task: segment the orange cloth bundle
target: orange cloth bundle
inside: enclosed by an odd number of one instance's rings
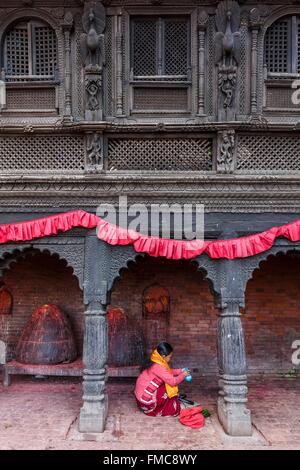
[[[192,428],[198,429],[204,427],[205,423],[205,418],[202,413],[202,409],[200,406],[196,406],[191,408],[185,409],[181,409],[180,413],[179,420],[182,424],[188,426]]]

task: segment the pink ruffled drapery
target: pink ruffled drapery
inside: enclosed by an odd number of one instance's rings
[[[191,259],[204,253],[208,254],[212,258],[225,258],[229,259],[250,257],[266,251],[272,247],[276,238],[281,236],[293,241],[300,241],[300,219],[284,225],[271,228],[263,232],[249,236],[225,240],[211,241],[194,240],[190,241],[175,240],[149,236],[114,225],[95,215],[81,210],[77,210],[38,219],[0,225],[0,243],[26,241],[53,235],[61,231],[65,232],[76,227],[93,228],[97,227],[97,237],[111,245],[133,245],[136,252],[146,253],[155,257],[164,257],[170,259]]]

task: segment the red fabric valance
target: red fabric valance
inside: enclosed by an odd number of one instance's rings
[[[97,216],[81,210],[76,210],[65,213],[28,221],[0,225],[0,243],[26,241],[57,234],[59,230],[64,232],[76,227],[93,228],[97,227],[97,237],[111,245],[133,245],[136,252],[146,253],[155,257],[164,257],[170,259],[191,259],[204,253],[208,254],[212,258],[225,258],[229,259],[250,257],[263,252],[271,248],[276,238],[282,236],[292,241],[300,241],[300,219],[284,225],[272,228],[263,232],[249,236],[225,240],[209,241],[194,240],[190,241],[174,240],[144,235],[131,230],[127,230],[112,224]]]

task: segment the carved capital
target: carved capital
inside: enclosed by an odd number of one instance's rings
[[[263,19],[261,18],[261,14],[258,8],[254,8],[250,10],[249,17],[250,25],[250,29],[258,30],[262,27],[263,23]]]
[[[69,11],[65,14],[62,25],[64,31],[69,31],[71,30],[73,26],[74,20],[73,14]]]
[[[219,310],[219,317],[240,317],[240,308],[243,308],[245,305],[245,300],[244,296],[237,297],[233,297],[226,288],[221,288],[221,292],[217,299],[217,306]]]
[[[249,126],[254,129],[263,130],[267,130],[269,127],[269,121],[259,113],[253,113],[250,117],[247,122],[248,126]]]
[[[198,29],[204,31],[205,31],[208,25],[209,17],[206,11],[204,10],[200,10],[198,13],[197,23],[198,25]]]
[[[91,316],[98,315],[106,315],[106,307],[109,303],[109,298],[110,298],[109,294],[107,290],[98,289],[88,285],[89,284],[83,284],[84,290],[84,302],[88,307],[87,311],[86,309],[86,314]],[[106,281],[102,281],[105,285],[107,287]]]

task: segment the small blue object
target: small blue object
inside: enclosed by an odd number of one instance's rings
[[[192,380],[192,376],[190,375],[189,375],[185,377],[185,379],[188,383],[189,382]],[[186,368],[183,368],[182,371],[187,371],[190,369]]]

